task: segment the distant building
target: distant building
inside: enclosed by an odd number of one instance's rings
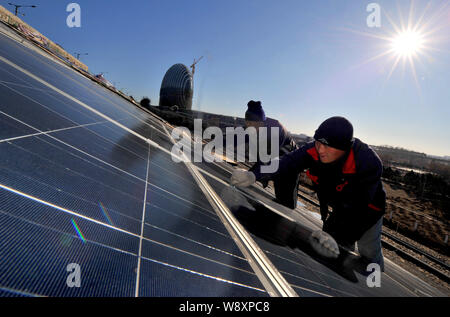
[[[304,134],[292,134],[291,132],[291,135],[294,140],[297,144],[297,145],[301,146],[315,139],[313,139],[313,138]]]
[[[159,106],[164,107],[172,107],[176,105],[181,110],[191,110],[192,106],[193,90],[193,77],[188,67],[183,64],[175,64],[166,72],[161,85],[159,102]]]
[[[104,84],[108,87],[112,88],[114,87],[112,83],[107,80],[103,75],[104,74],[97,74],[99,75],[94,75],[95,79]]]

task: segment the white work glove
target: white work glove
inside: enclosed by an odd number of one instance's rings
[[[231,178],[231,185],[241,187],[247,187],[255,183],[256,182],[256,178],[254,174],[254,173],[247,171],[243,169],[237,169],[233,171]]]
[[[317,230],[312,233],[309,238],[310,244],[315,251],[321,255],[330,258],[337,258],[339,255],[339,248],[336,242],[331,235],[321,230]]]

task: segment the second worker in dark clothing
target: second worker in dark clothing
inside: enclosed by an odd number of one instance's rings
[[[260,101],[255,101],[251,100],[248,104],[248,109],[245,114],[246,127],[253,127],[257,129],[265,127],[267,131],[267,152],[270,152],[271,146],[270,142],[271,138],[271,128],[278,128],[279,136],[279,153],[276,153],[274,157],[281,157],[299,148],[287,130],[283,127],[279,121],[271,118],[266,118],[265,114]],[[274,177],[274,188],[277,202],[289,208],[296,209],[297,199],[297,194],[299,178],[298,175],[286,175],[282,178]],[[255,173],[263,163],[259,160],[248,170]],[[266,188],[268,181],[261,181]]]

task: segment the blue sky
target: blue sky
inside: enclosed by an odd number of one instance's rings
[[[312,135],[319,124],[330,116],[339,115],[347,117],[354,124],[355,136],[370,144],[397,146],[434,155],[450,155],[450,57],[450,4],[448,0],[429,1],[415,0],[412,9],[410,0],[349,1],[253,0],[131,0],[78,0],[81,10],[81,28],[68,28],[66,6],[73,1],[53,0],[22,0],[20,4],[37,4],[37,9],[23,9],[25,21],[62,46],[70,53],[78,52],[90,54],[81,58],[93,73],[105,72],[105,77],[137,99],[147,95],[157,105],[162,78],[169,67],[176,63],[191,64],[196,57],[205,56],[197,66],[195,76],[193,109],[210,112],[243,117],[248,100],[261,100],[267,116],[276,118],[292,132]],[[394,69],[395,57],[393,53],[371,60],[391,47],[388,41],[378,36],[392,37],[396,27],[407,23],[409,15],[414,26],[422,15],[421,26],[425,49],[418,52],[418,58],[413,58],[415,75],[408,61],[401,59]],[[365,19],[372,13],[365,10],[372,1],[380,5],[381,28],[369,28]],[[0,5],[12,10],[7,1],[0,1]]]

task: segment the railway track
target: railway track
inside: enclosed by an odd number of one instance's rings
[[[386,232],[382,232],[382,234],[397,243],[412,250],[417,253],[438,264],[447,270],[450,270],[450,266],[449,265],[438,258],[428,253],[421,250],[413,245],[398,238],[393,235]]]
[[[419,249],[411,244],[400,239],[386,232],[382,232],[382,235],[393,241],[398,244],[413,252],[407,252],[393,244],[382,239],[382,244],[384,247],[393,251],[400,256],[430,273],[431,273],[448,283],[450,283],[450,276],[445,272],[434,267],[418,258],[417,254],[424,256],[424,257],[449,271],[450,269],[449,265],[441,260],[430,254],[424,251]],[[314,199],[304,194],[299,192],[298,196],[309,203],[317,207],[321,205]]]

